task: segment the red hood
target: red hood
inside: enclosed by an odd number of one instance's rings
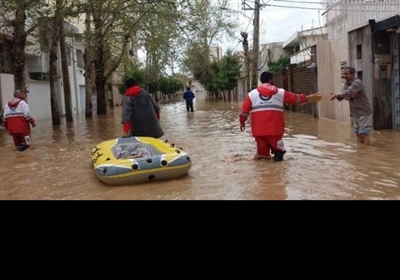
[[[275,86],[268,83],[264,83],[257,87],[257,91],[263,96],[264,96],[268,97],[273,95],[277,93],[278,92],[278,88]]]
[[[134,86],[129,88],[125,91],[125,95],[128,96],[138,96],[141,92],[141,88],[138,86]]]
[[[17,98],[13,98],[12,100],[8,102],[8,106],[11,108],[17,107],[18,105],[22,100]]]

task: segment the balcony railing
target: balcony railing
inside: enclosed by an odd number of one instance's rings
[[[328,7],[326,12],[328,29],[330,29],[328,33],[333,35],[335,37],[341,36],[343,32],[353,29],[361,24],[366,23],[370,20],[381,21],[390,17],[400,14],[400,0],[339,0]]]

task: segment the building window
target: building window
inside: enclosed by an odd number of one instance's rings
[[[74,37],[75,42],[80,43],[84,42],[83,41],[83,37],[82,39],[83,34],[75,34]]]
[[[379,78],[384,79],[388,78],[387,77],[387,65],[379,65]]]
[[[362,59],[362,45],[360,44],[361,45],[357,45],[357,59]]]
[[[5,44],[1,44],[0,42],[0,73],[12,73],[11,68],[10,58],[9,51]]]
[[[84,65],[83,54],[82,50],[76,50],[77,64],[78,67],[80,68],[84,68]]]
[[[358,79],[363,80],[363,72],[361,71],[357,71],[357,77]]]

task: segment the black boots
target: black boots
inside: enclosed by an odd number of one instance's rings
[[[22,144],[16,148],[18,151],[23,151],[30,147],[30,146],[24,143]]]
[[[286,152],[287,151],[275,151],[274,157],[273,158],[275,162],[278,162],[283,160],[283,157]]]

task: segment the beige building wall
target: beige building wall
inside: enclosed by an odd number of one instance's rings
[[[50,91],[49,82],[45,81],[33,81],[31,80],[28,85],[30,93],[28,95],[27,101],[29,104],[31,116],[37,121],[51,118]],[[1,108],[4,109],[5,105],[13,98],[14,88],[14,78],[12,74],[0,74],[0,92]]]
[[[338,121],[350,122],[350,114],[348,101],[343,100],[341,103],[336,100],[332,101],[329,100],[331,93],[336,93],[340,92],[343,85],[343,81],[341,78],[341,67],[348,63],[348,44],[347,35],[337,40],[327,41],[321,41],[317,43],[318,55],[317,53],[318,76],[318,84],[319,92],[322,94],[323,98],[318,104],[319,108],[318,109],[320,118],[326,118],[340,120]]]
[[[276,62],[282,56],[286,56],[291,55],[287,52],[288,51],[283,49],[283,42],[272,42],[274,43],[263,44],[260,46],[259,65],[259,67],[262,69],[258,72],[261,73],[269,70],[268,63],[269,62],[271,61]]]
[[[210,47],[210,60],[215,62],[216,61],[220,61],[222,57],[222,49],[219,45],[215,45]]]
[[[120,106],[122,105],[123,95],[119,93],[118,87],[115,85],[113,85],[112,88],[112,96],[113,104],[111,105],[116,106]]]

